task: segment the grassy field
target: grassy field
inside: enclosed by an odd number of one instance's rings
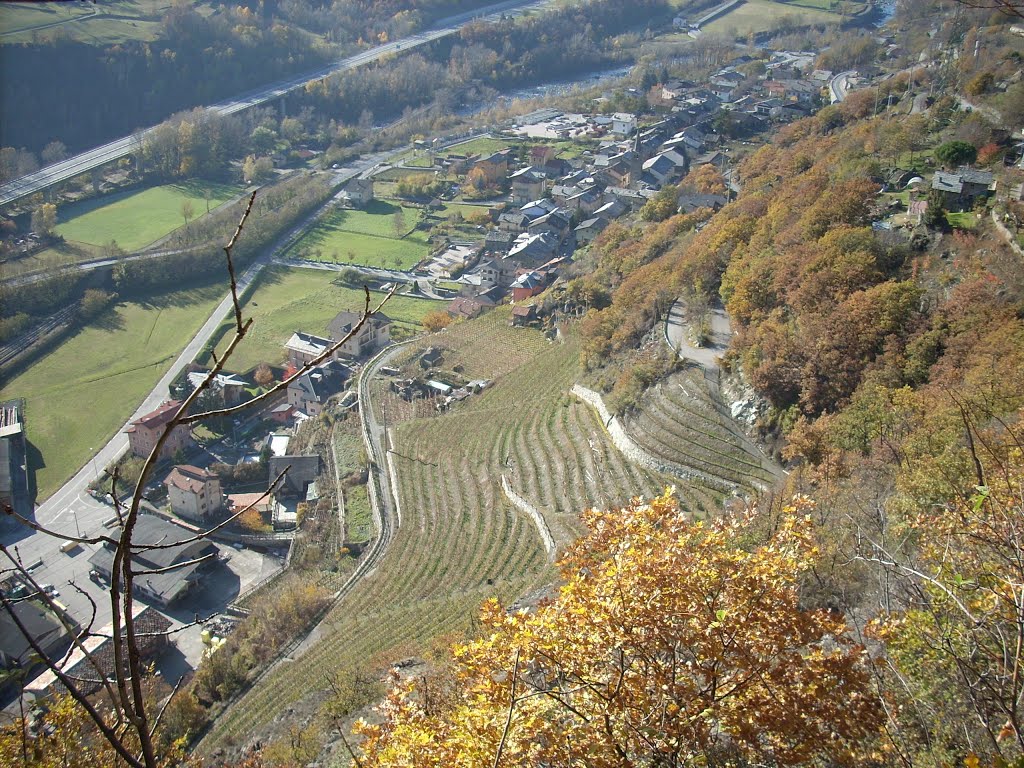
[[[224,293],[220,286],[169,293],[145,303],[124,302],[71,337],[2,387],[0,399],[24,397],[27,404],[26,422],[29,440],[37,450],[30,450],[30,463],[36,474],[38,501],[42,501],[88,460],[93,452],[120,428],[200,326]]]
[[[411,230],[420,219],[420,210],[381,200],[377,200],[364,211],[336,210],[331,213],[317,226],[304,235],[287,253],[291,257],[407,270],[428,255],[429,250],[425,233]],[[403,213],[403,237],[396,237],[395,215],[400,209]]]
[[[58,208],[58,224],[56,231],[67,240],[100,246],[116,240],[119,246],[130,251],[148,245],[184,225],[184,220],[181,212],[183,201],[190,200],[194,212],[193,221],[204,215],[208,206],[204,194],[210,193],[210,209],[240,194],[242,190],[241,186],[220,184],[198,180],[161,186],[97,199]]]
[[[972,211],[964,212],[947,212],[946,217],[947,221],[951,227],[958,229],[972,230],[976,228],[980,219],[977,214]]]
[[[45,40],[47,36],[58,33],[87,44],[105,45],[132,40],[155,40],[160,32],[160,20],[172,4],[171,0],[106,0],[98,5],[83,3],[3,3],[0,7],[0,34],[3,43],[32,42],[34,35]],[[205,16],[212,12],[210,6],[197,2],[197,11]]]
[[[0,34],[5,35],[31,30],[46,25],[78,19],[92,15],[92,9],[84,4],[60,3],[43,4],[39,3],[4,3],[0,10]]]
[[[263,271],[257,288],[248,295],[243,310],[246,317],[252,317],[254,322],[248,336],[227,366],[234,371],[245,371],[262,362],[277,363],[285,359],[284,344],[295,331],[301,330],[318,335],[325,335],[327,325],[339,311],[346,309],[359,310],[363,308],[363,291],[333,284],[338,274],[330,271],[274,267]],[[402,326],[417,327],[424,314],[445,307],[443,302],[399,296],[391,298],[385,310],[387,315]],[[217,342],[218,351],[228,344],[225,336]],[[230,331],[230,325],[224,325],[224,332]],[[383,296],[375,293],[378,300]]]
[[[446,203],[442,211],[438,211],[441,216],[449,219],[457,212],[461,214],[463,218],[467,218],[472,215],[478,215],[482,213],[487,213],[489,209],[489,205],[476,205],[464,203]]]
[[[814,9],[831,12],[839,14],[844,13],[848,14],[861,12],[864,7],[864,3],[860,2],[851,2],[848,0],[776,0],[785,5]]]
[[[14,260],[0,266],[0,277],[9,278],[41,270],[49,270],[96,258],[101,254],[101,248],[83,243],[75,243],[66,241],[38,251],[27,257]]]
[[[767,0],[748,0],[728,13],[705,26],[704,31],[713,33],[732,34],[743,36],[758,32],[768,31],[774,28],[781,17],[785,16],[795,20],[799,26],[820,23],[838,23],[841,19],[840,15],[819,9],[796,6],[790,3],[774,2]]]
[[[437,154],[444,155],[457,154],[471,156],[469,155],[479,154],[483,155],[492,153],[509,147],[514,142],[504,139],[493,138],[488,136],[482,136],[446,148]]]

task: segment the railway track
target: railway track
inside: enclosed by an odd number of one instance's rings
[[[20,354],[33,346],[41,339],[61,326],[70,322],[74,319],[78,307],[76,303],[50,316],[27,331],[11,342],[0,347],[0,367],[5,366]]]

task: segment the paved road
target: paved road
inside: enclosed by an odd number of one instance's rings
[[[687,325],[684,319],[684,308],[681,299],[672,304],[666,321],[665,330],[666,340],[680,358],[692,360],[710,371],[717,371],[719,367],[719,359],[728,349],[732,333],[728,316],[723,308],[717,307],[710,309],[710,342],[707,346],[697,347],[690,342],[687,332]]]
[[[856,71],[844,71],[836,75],[829,81],[830,103],[834,104],[841,102],[847,97],[850,84],[850,79],[856,75]]]
[[[230,115],[272,101],[301,88],[311,81],[319,80],[339,72],[349,71],[392,54],[421,46],[458,32],[464,24],[476,18],[494,20],[503,14],[512,15],[545,5],[550,0],[507,0],[470,13],[466,13],[444,19],[433,29],[373,48],[309,72],[210,106],[209,110],[222,115]],[[149,129],[108,143],[4,184],[0,186],[0,207],[55,184],[85,173],[137,151]]]

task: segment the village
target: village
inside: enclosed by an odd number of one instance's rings
[[[561,278],[574,275],[575,257],[613,223],[657,218],[655,206],[705,219],[728,204],[743,188],[735,166],[782,124],[810,116],[826,104],[843,102],[854,86],[878,85],[886,75],[817,70],[815,52],[764,51],[761,59],[742,54],[701,83],[670,79],[629,93],[649,105],[641,112],[603,111],[603,96],[589,114],[546,107],[474,134],[465,143],[484,137],[506,146],[486,152],[463,152],[451,136],[419,140],[390,159],[348,180],[332,202],[343,210],[359,210],[374,203],[379,183],[392,183],[396,170],[456,181],[437,193],[405,198],[428,214],[469,193],[479,214],[472,222],[431,235],[430,254],[408,269],[365,271],[361,276],[376,289],[445,300],[446,325],[476,318],[507,303],[511,326],[538,328],[555,337],[557,314],[585,310],[541,299]],[[357,383],[361,369],[395,341],[387,308],[350,334],[360,321],[360,307],[344,306],[325,327],[294,327],[268,380],[260,381],[260,371],[217,374],[204,396],[204,407],[229,407],[248,401],[273,379],[292,379],[284,391],[256,412],[235,418],[213,430],[177,427],[163,445],[156,475],[147,486],[142,501],[146,540],[185,542],[192,533],[234,519],[216,538],[220,546],[187,544],[163,550],[160,560],[144,564],[158,570],[195,560],[208,560],[136,582],[138,598],[159,610],[177,606],[209,584],[211,571],[228,568],[229,550],[286,553],[306,514],[321,500],[318,482],[328,462],[298,437],[306,424],[327,414],[356,413],[361,405]],[[879,179],[879,204],[872,223],[876,229],[920,231],[937,199],[946,212],[966,213],[997,190],[994,173],[969,167],[935,171],[929,179],[891,163]],[[421,401],[431,413],[446,411],[502,382],[467,378],[446,365],[444,351],[437,345],[399,365],[379,367],[389,391],[405,401]],[[133,421],[127,432],[129,452],[122,462],[148,457],[170,417],[207,375],[208,367],[194,362],[175,377],[163,405]],[[101,546],[88,557],[90,579],[103,586],[113,578],[113,549]],[[129,484],[116,501],[100,482],[94,485],[94,496],[111,504],[131,497]],[[20,455],[19,430],[1,433],[8,455]],[[705,189],[684,182],[704,168]],[[303,254],[290,254],[289,264],[303,264]],[[365,542],[343,542],[355,554]],[[341,341],[328,359],[313,365]]]

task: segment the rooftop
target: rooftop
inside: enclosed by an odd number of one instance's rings
[[[138,426],[142,426],[148,429],[155,429],[169,422],[173,417],[178,409],[181,405],[181,401],[175,400],[171,400],[165,402],[155,410],[130,423],[132,427]]]

